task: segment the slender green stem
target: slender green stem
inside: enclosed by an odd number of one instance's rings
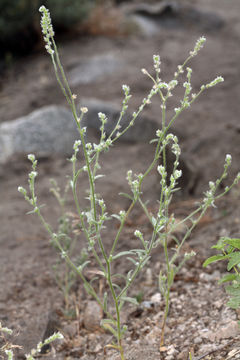
[[[121,355],[121,359],[124,359],[123,355],[123,351],[121,341],[122,336],[121,333],[121,325],[120,312],[119,308],[118,299],[115,292],[112,282],[111,270],[111,266],[109,261],[107,261],[108,276],[107,277],[108,282],[110,289],[114,302],[116,311],[117,323],[117,338],[119,350]]]
[[[118,241],[121,233],[124,227],[126,221],[128,217],[136,202],[137,201],[133,200],[130,205],[125,215],[124,219],[121,223],[116,236],[113,243],[112,248],[110,252],[109,256],[112,256],[113,254]]]

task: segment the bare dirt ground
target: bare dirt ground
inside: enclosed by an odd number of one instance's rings
[[[204,94],[193,106],[180,117],[174,127],[182,136],[182,150],[194,167],[200,179],[193,195],[181,195],[173,204],[171,209],[178,217],[187,214],[208,187],[208,181],[217,178],[221,173],[226,153],[232,154],[233,160],[230,176],[225,185],[236,175],[240,168],[240,124],[239,120],[240,106],[240,73],[239,58],[240,24],[239,20],[240,4],[238,0],[200,0],[186,2],[204,11],[213,13],[223,18],[224,24],[220,29],[206,29],[198,22],[172,29],[164,27],[154,37],[143,37],[135,35],[128,37],[114,37],[76,38],[59,46],[66,71],[70,70],[79,59],[110,52],[124,61],[125,66],[112,74],[91,84],[78,86],[72,90],[80,97],[93,97],[121,104],[121,85],[126,83],[131,86],[133,97],[131,108],[138,106],[151,85],[141,72],[141,68],[152,69],[152,54],[160,54],[162,62],[162,77],[169,81],[178,64],[182,62],[197,39],[204,34],[207,38],[206,45],[197,58],[192,61],[193,73],[193,83],[197,90],[202,83],[207,83],[220,74],[225,78],[225,82]],[[49,244],[48,237],[35,215],[25,215],[30,208],[17,191],[18,185],[26,185],[27,172],[30,168],[28,162],[22,159],[14,159],[1,169],[0,204],[1,223],[0,242],[1,285],[0,296],[0,321],[15,331],[16,336],[13,341],[24,346],[26,352],[38,342],[51,327],[61,330],[65,337],[64,342],[51,348],[50,353],[41,355],[47,359],[104,359],[103,348],[113,340],[98,327],[93,331],[84,327],[84,312],[90,299],[85,293],[81,284],[76,284],[71,295],[71,304],[76,316],[68,320],[63,313],[63,297],[56,284],[52,271],[57,258],[56,252]],[[187,359],[190,350],[195,359],[239,359],[240,333],[235,325],[240,313],[226,308],[227,295],[217,281],[225,271],[224,263],[202,269],[202,262],[214,252],[210,248],[222,236],[240,237],[240,187],[238,186],[225,199],[218,203],[216,208],[209,211],[186,244],[186,250],[193,249],[197,254],[177,276],[173,289],[165,342],[165,351],[159,352],[160,332],[164,303],[151,301],[149,307],[142,305],[137,309],[132,306],[125,311],[123,318],[129,327],[125,338],[126,360]],[[18,62],[5,76],[1,84],[0,101],[0,121],[12,120],[44,105],[53,104],[64,104],[64,99],[56,84],[50,60],[45,54],[37,54]],[[109,212],[116,212],[128,205],[127,201],[116,194],[126,189],[125,172],[130,168],[140,172],[152,158],[152,147],[147,144],[129,144],[118,144],[105,157],[105,170],[109,175],[99,188],[107,202]],[[40,160],[37,190],[40,202],[46,204],[44,215],[54,227],[60,214],[55,198],[49,193],[49,179],[54,178],[63,186],[66,174],[71,171],[70,165],[64,158],[53,158]],[[163,260],[160,247],[154,253],[149,265],[149,270],[138,278],[132,290],[132,295],[136,296],[142,293],[144,301],[150,301],[158,292],[158,276]],[[132,216],[120,242],[121,251],[137,245],[133,233],[136,227],[145,225],[145,220],[138,208]],[[153,175],[145,185],[146,195],[150,200],[150,206],[155,206],[160,187]],[[147,110],[148,115],[157,121],[160,117],[159,104],[154,102]],[[117,227],[113,224],[106,233],[106,247],[110,244]],[[108,349],[106,358],[118,360],[118,355]],[[123,271],[128,271],[128,262],[116,265]],[[67,202],[68,209],[73,210],[70,196]],[[86,184],[86,179],[82,179],[82,189]],[[23,358],[20,351],[18,358]],[[94,269],[94,262],[90,267]]]

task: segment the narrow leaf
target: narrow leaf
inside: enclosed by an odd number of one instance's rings
[[[235,280],[237,276],[236,274],[228,274],[224,276],[223,275],[222,280],[221,278],[218,282],[219,284],[224,283],[226,282]]]
[[[229,258],[229,255],[225,255],[219,254],[220,255],[215,255],[206,259],[204,263],[203,262],[203,267],[205,267],[214,262],[228,258]]]
[[[106,323],[107,324],[102,324],[102,326],[105,330],[110,331],[117,339],[118,337],[118,335],[116,330],[114,329],[113,328],[111,325]]]
[[[103,308],[105,313],[107,313],[107,292],[105,292],[104,295]]]
[[[149,255],[141,264],[141,268],[143,268],[147,262],[148,262],[151,257]]]
[[[125,193],[121,193],[123,192],[119,193],[119,195],[123,196],[131,200],[133,200],[133,199],[129,194]]]
[[[117,326],[117,322],[112,320],[113,319],[102,319],[101,322],[101,326],[105,325],[106,324],[110,324],[114,326]]]
[[[132,259],[134,258],[127,257],[128,260],[132,262],[136,267],[137,265],[135,264],[137,264],[136,260]]]
[[[132,255],[132,252],[130,251],[125,251],[121,252],[117,254],[114,256],[113,255],[113,260],[115,260],[122,256],[128,255]]]
[[[95,180],[96,180],[105,176],[106,175],[100,174],[99,174],[95,176]]]
[[[121,301],[133,303],[131,304],[138,306],[139,304],[137,300],[135,299],[137,298],[134,298],[122,296],[121,299]]]

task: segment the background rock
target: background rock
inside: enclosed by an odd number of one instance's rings
[[[224,22],[222,18],[216,14],[211,12],[203,11],[196,7],[188,5],[184,5],[177,1],[163,1],[159,3],[149,4],[143,2],[123,5],[122,8],[123,12],[128,16],[129,20],[135,23],[140,33],[146,36],[151,36],[156,34],[163,28],[175,28],[182,29],[192,27],[197,28],[203,31],[219,30],[224,26]]]
[[[61,154],[66,155],[71,153],[74,140],[78,137],[76,126],[74,123],[73,117],[70,111],[63,107],[53,105],[44,107],[14,121],[5,122],[0,125],[0,163],[4,163],[15,154],[26,154],[33,153],[37,156],[47,157],[53,154]]]
[[[52,155],[61,155],[68,156],[72,153],[72,149],[74,141],[79,138],[77,128],[70,110],[61,106],[52,105],[44,107],[33,112],[28,115],[9,122],[5,122],[0,125],[0,163],[4,163],[14,155],[25,155],[33,152],[37,157],[48,157]],[[99,111],[105,113],[108,118],[108,122],[106,125],[106,131],[107,135],[111,133],[118,118],[120,111],[119,107],[109,102],[102,101],[95,99],[82,100],[82,105],[87,106],[88,111],[83,120],[82,125],[97,132],[101,125],[98,115]],[[120,140],[132,142],[139,142],[148,141],[155,136],[157,125],[154,121],[140,116],[136,121],[136,125],[132,127],[123,136]],[[122,122],[122,128],[127,126],[132,117],[130,113],[127,113]]]
[[[84,326],[87,330],[92,331],[99,330],[100,328],[100,323],[103,316],[103,314],[102,310],[96,301],[89,301],[86,307],[84,312],[84,316],[83,320]]]
[[[81,106],[87,107],[88,111],[83,120],[83,126],[85,126],[92,129],[99,130],[101,123],[98,117],[98,113],[100,112],[104,113],[107,117],[108,121],[105,125],[105,131],[107,135],[110,135],[114,127],[118,120],[121,109],[113,103],[96,99],[84,99],[84,97],[81,101]],[[134,126],[130,127],[128,131],[119,139],[122,141],[126,141],[134,143],[141,142],[149,141],[156,137],[156,131],[158,128],[158,124],[153,120],[147,117],[140,115],[136,120]],[[128,125],[132,118],[132,114],[130,111],[126,113],[121,122],[121,131]]]
[[[112,73],[121,66],[123,66],[123,62],[113,54],[109,53],[107,54],[103,54],[97,55],[89,59],[82,60],[78,65],[75,65],[68,73],[69,84],[72,86],[75,86],[83,84],[88,84],[96,81],[102,78],[108,74]]]

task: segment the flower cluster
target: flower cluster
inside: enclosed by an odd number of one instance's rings
[[[203,47],[206,40],[207,39],[203,36],[201,37],[200,37],[196,43],[193,51],[190,51],[190,55],[191,57],[196,56],[201,49]]]
[[[44,36],[44,40],[46,44],[45,47],[47,51],[50,55],[53,55],[54,54],[54,50],[52,48],[52,40],[54,35],[54,31],[52,26],[51,19],[49,11],[45,6],[41,6],[39,9],[39,12],[42,13],[41,22],[42,31]]]

